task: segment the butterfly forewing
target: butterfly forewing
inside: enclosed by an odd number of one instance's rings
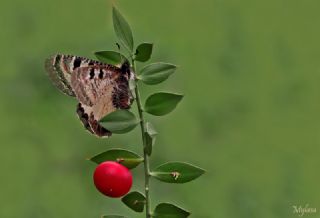
[[[53,56],[45,61],[45,67],[47,71],[50,78],[56,87],[64,93],[66,94],[74,97],[75,95],[70,85],[71,80],[71,76],[74,71],[75,70],[80,67],[85,67],[91,65],[104,65],[103,63],[93,60],[87,59],[87,58],[70,55],[56,54],[58,55]]]
[[[110,136],[112,133],[101,126],[98,121],[108,114],[118,109],[129,109],[133,99],[129,87],[129,80],[134,78],[132,71],[123,71],[123,69],[112,65],[104,64],[100,62],[81,57],[66,55],[59,55],[54,56],[46,61],[46,68],[51,79],[56,87],[66,94],[77,98],[80,103],[77,105],[77,113],[85,128],[90,132],[98,136]]]
[[[45,67],[48,73],[49,78],[50,78],[55,86],[61,91],[66,94],[70,96],[75,96],[75,95],[70,85],[70,83],[71,71],[65,67],[64,60],[64,56],[62,55],[56,55],[47,59],[45,62]]]

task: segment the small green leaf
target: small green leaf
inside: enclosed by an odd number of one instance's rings
[[[130,79],[129,82],[129,88],[131,91],[132,93],[136,87],[136,81],[134,79]]]
[[[128,59],[122,54],[118,52],[114,51],[99,51],[94,53],[98,60],[104,63],[109,64],[115,65],[123,63],[124,62]]]
[[[141,80],[146,84],[150,85],[154,85],[162,82],[166,80],[170,75],[174,73],[177,67],[176,65],[171,64],[167,63],[163,63],[159,62],[160,63],[155,63],[148,65],[141,69],[141,72],[139,76],[137,77]]]
[[[118,10],[114,7],[113,8],[113,24],[115,32],[118,38],[123,45],[131,52],[133,51],[133,37],[131,29],[128,23]]]
[[[135,87],[136,89],[136,83],[135,79],[130,79],[129,82],[129,87],[131,94],[134,99],[136,98]]]
[[[189,216],[190,214],[191,213],[175,205],[168,203],[159,203],[161,204],[157,205],[154,211],[153,217],[160,218],[185,218]]]
[[[146,125],[145,140],[146,138],[146,151],[149,156],[151,155],[153,146],[155,142],[156,136],[158,134],[151,123],[149,122],[147,122]]]
[[[135,60],[142,62],[145,62],[149,60],[151,56],[153,47],[153,44],[151,43],[143,43],[141,44],[137,47],[135,56]]]
[[[139,192],[135,192],[137,191],[133,192],[132,192],[123,197],[121,200],[123,203],[133,210],[137,212],[143,212],[145,203],[146,200],[144,195]]]
[[[95,156],[89,159],[90,160],[98,164],[99,164],[105,161],[116,161],[118,162],[129,169],[132,169],[136,167],[142,162],[143,162],[143,158],[137,154],[131,151],[126,150],[122,149],[113,149],[106,151]]]
[[[205,171],[204,170],[200,168],[187,163],[179,162],[168,162],[158,167],[153,171],[149,174],[157,179],[164,182],[171,183],[185,183],[193,180],[197,178],[202,175]]]
[[[165,115],[169,113],[175,109],[178,103],[182,100],[183,96],[183,95],[171,93],[160,92],[158,93],[153,94],[147,98],[144,109],[147,113],[157,116],[160,116]]]
[[[127,218],[125,216],[117,215],[103,215],[102,218]]]
[[[117,110],[109,114],[100,120],[101,125],[111,132],[120,134],[128,132],[135,128],[135,127],[139,122],[139,121],[134,114],[127,110]]]

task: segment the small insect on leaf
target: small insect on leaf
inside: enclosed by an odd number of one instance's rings
[[[143,43],[139,45],[136,50],[135,56],[135,60],[142,62],[145,62],[149,60],[151,56],[153,47],[153,44],[151,43]]]
[[[177,66],[172,64],[159,62],[160,63],[156,63],[150,64],[141,69],[141,74],[137,77],[146,84],[151,85],[159,84],[160,83],[166,80],[170,75],[174,73],[177,67]]]
[[[147,122],[146,125],[145,140],[146,138],[146,151],[149,156],[151,155],[153,146],[155,142],[157,133],[153,126],[150,122]]]
[[[205,172],[204,170],[200,168],[187,163],[179,162],[168,162],[158,167],[153,171],[149,174],[155,178],[161,181],[169,183],[185,183],[193,180],[199,177]]]
[[[154,211],[153,217],[160,218],[168,217],[177,218],[185,218],[189,216],[190,214],[191,213],[175,205],[168,203],[159,203],[161,204],[157,205]]]
[[[145,203],[146,200],[144,195],[139,192],[135,191],[136,192],[132,192],[123,197],[121,200],[123,203],[133,210],[137,212],[143,212]]]
[[[143,158],[137,154],[131,151],[123,149],[112,149],[101,153],[94,156],[89,159],[90,160],[98,164],[99,164],[106,161],[115,161],[128,168],[128,169],[132,169],[136,167],[142,162],[143,162]]]
[[[148,113],[156,116],[160,116],[165,115],[169,113],[175,109],[178,103],[182,100],[183,96],[183,95],[171,93],[160,92],[158,93],[153,94],[146,99],[144,110]]]
[[[127,110],[117,110],[109,114],[100,120],[100,124],[108,130],[114,133],[116,133],[120,134],[128,132],[134,129],[139,122],[139,121],[134,114]]]
[[[115,7],[113,7],[113,14],[112,12],[113,18],[113,24],[115,32],[118,38],[123,45],[131,52],[133,51],[133,47],[134,45],[132,32],[130,27],[127,21]]]

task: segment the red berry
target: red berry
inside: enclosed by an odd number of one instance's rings
[[[98,165],[96,169],[95,170],[93,177],[96,188],[102,193],[107,196],[115,198],[120,197],[128,193],[132,185],[132,174],[127,168],[120,164],[116,162],[112,161],[107,161]]]

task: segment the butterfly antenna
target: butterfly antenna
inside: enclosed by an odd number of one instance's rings
[[[121,62],[121,66],[122,65],[127,62],[131,63],[127,60],[128,59],[123,60],[123,57],[120,52],[121,48],[120,50],[121,47],[119,43],[116,43],[116,45],[118,49]],[[129,58],[132,59],[133,59],[134,56],[137,55],[137,51],[138,52],[137,50],[135,54],[130,54]]]
[[[116,43],[116,45],[118,49],[121,62],[122,65],[124,61],[120,52],[121,50],[120,44],[118,43]]]

